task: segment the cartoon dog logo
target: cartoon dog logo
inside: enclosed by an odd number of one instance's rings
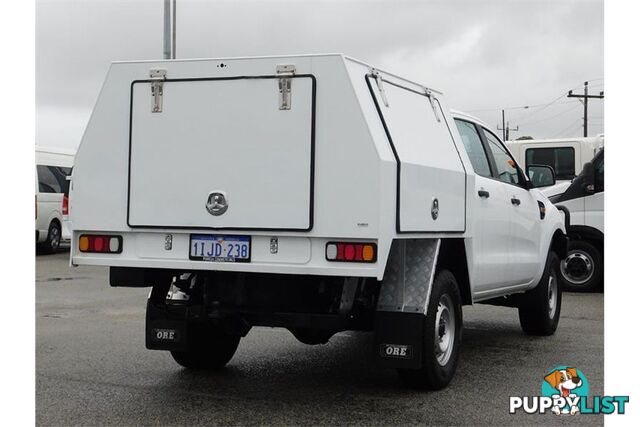
[[[544,377],[545,381],[553,387],[553,389],[559,392],[556,396],[564,398],[567,403],[565,406],[556,405],[552,407],[552,412],[557,415],[566,414],[574,415],[579,412],[579,407],[575,404],[569,402],[577,402],[577,395],[572,391],[582,386],[582,380],[579,375],[576,368],[567,367],[563,369],[556,369]]]

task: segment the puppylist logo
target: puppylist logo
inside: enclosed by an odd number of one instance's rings
[[[541,414],[550,411],[556,415],[599,414],[625,413],[625,406],[629,401],[629,396],[597,396],[589,397],[589,383],[585,375],[578,368],[566,366],[558,366],[547,373],[543,379],[541,389],[541,396],[514,396],[510,397],[509,413],[514,414],[519,410],[529,414]]]

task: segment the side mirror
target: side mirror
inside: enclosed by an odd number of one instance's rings
[[[527,176],[528,176],[533,188],[537,188],[550,186],[555,185],[556,181],[555,173],[553,169],[549,166],[545,165],[529,165],[527,168]]]
[[[594,166],[592,162],[587,162],[584,166],[583,170],[581,174],[583,177],[583,188],[588,192],[595,192],[595,171]]]

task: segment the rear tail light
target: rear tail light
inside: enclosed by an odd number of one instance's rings
[[[122,253],[122,237],[114,235],[81,235],[79,239],[79,248],[80,252],[89,253]]]
[[[328,261],[349,262],[353,262],[374,263],[377,259],[377,247],[375,243],[359,242],[328,242],[326,245],[326,258]]]
[[[69,211],[69,200],[67,195],[64,195],[63,199],[62,210],[62,214],[64,215],[68,215]]]

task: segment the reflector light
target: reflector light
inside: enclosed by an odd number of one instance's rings
[[[365,261],[372,262],[375,258],[375,249],[373,245],[363,245],[363,254],[362,252],[363,260]]]
[[[79,248],[80,252],[93,253],[122,253],[122,236],[106,235],[81,235],[79,239]]]
[[[119,241],[117,237],[111,237],[109,240],[109,250],[112,252],[118,252],[120,245]]]
[[[349,262],[364,262],[371,263],[376,261],[377,252],[376,249],[377,247],[375,243],[357,242],[328,242],[326,246],[326,258],[328,261]]]
[[[88,250],[89,246],[89,238],[86,236],[81,236],[79,240],[79,248],[81,252],[84,252]]]
[[[354,260],[355,256],[355,249],[354,245],[350,244],[346,244],[345,246],[344,255],[345,260],[349,261]]]
[[[326,247],[326,258],[332,260],[337,258],[338,251],[337,246],[336,244],[328,244]]]

